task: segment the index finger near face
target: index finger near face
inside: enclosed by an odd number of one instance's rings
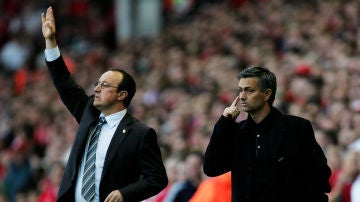
[[[232,101],[231,107],[236,107],[238,103],[239,99],[239,96],[237,96],[233,102]]]

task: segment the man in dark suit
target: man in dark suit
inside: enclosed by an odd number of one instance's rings
[[[232,202],[323,202],[328,201],[327,194],[330,190],[329,179],[331,172],[322,150],[315,139],[311,123],[306,119],[281,113],[273,104],[275,98],[277,81],[274,73],[265,68],[259,67],[250,67],[239,73],[239,94],[230,106],[225,109],[222,115],[215,125],[208,147],[205,154],[204,171],[208,176],[217,176],[230,171],[232,175]],[[248,113],[248,119],[236,123],[239,113],[238,104],[241,110]]]
[[[107,202],[116,201],[140,201],[159,193],[167,184],[167,175],[162,161],[160,149],[157,143],[156,132],[134,118],[126,111],[136,90],[135,81],[127,72],[119,69],[112,69],[105,72],[95,84],[94,95],[89,97],[81,87],[76,84],[69,72],[59,51],[55,37],[55,21],[53,11],[50,6],[42,16],[42,30],[46,45],[45,54],[47,65],[56,88],[63,102],[79,123],[79,127],[64,174],[56,201],[103,201]],[[101,125],[96,126],[100,117]]]

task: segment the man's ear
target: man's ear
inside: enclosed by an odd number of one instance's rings
[[[265,95],[265,101],[268,101],[270,98],[272,94],[272,90],[271,89],[267,89],[267,91],[266,89],[264,93]]]
[[[128,92],[126,91],[120,91],[118,94],[118,99],[119,101],[123,100],[128,96]]]

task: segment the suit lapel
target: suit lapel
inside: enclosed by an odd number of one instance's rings
[[[132,120],[132,117],[127,113],[122,120],[118,126],[111,141],[105,158],[104,165],[101,178],[103,178],[105,172],[106,173],[109,167],[110,163],[113,159],[115,157],[116,153],[119,149],[121,146],[121,145],[127,137],[129,132],[130,132],[130,124]]]

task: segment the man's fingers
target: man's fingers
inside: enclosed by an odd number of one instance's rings
[[[43,12],[41,16],[42,23],[46,22],[45,21],[45,14]]]
[[[53,21],[54,19],[53,13],[52,11],[52,7],[49,7],[46,12],[47,13],[42,13],[41,16],[42,23],[44,23],[48,20],[49,20]]]
[[[120,191],[116,190],[114,191],[112,191],[106,198],[104,202],[123,202],[123,199],[121,194]]]
[[[49,7],[47,10],[46,19],[49,20],[54,21],[54,18],[53,11],[52,7]]]
[[[231,107],[236,107],[238,103],[239,99],[239,96],[237,96],[231,105]]]

